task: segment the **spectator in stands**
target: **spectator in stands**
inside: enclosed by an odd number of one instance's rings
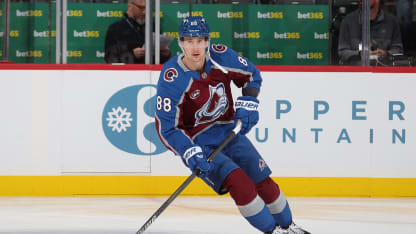
[[[145,40],[145,8],[146,10],[145,0],[128,0],[127,7],[129,8],[122,18],[109,26],[106,36],[105,43],[105,61],[108,63],[116,63],[141,64],[145,63],[145,50],[144,46]],[[162,48],[160,51],[160,62],[163,63],[170,58],[170,48]]]
[[[399,21],[400,27],[402,34],[404,49],[406,52],[409,48],[410,41],[408,40],[412,40],[409,38],[410,28],[412,23],[413,15],[414,1],[412,0],[396,0],[396,9],[397,17]]]
[[[399,21],[404,23],[405,24],[412,24],[413,12],[414,1],[412,0],[396,0],[396,8],[397,16],[399,19]]]
[[[370,0],[370,56],[374,54],[378,58],[385,57],[389,54],[403,54],[403,47],[399,24],[397,20],[394,16],[380,8],[380,0]],[[338,47],[338,52],[341,64],[357,65],[361,65],[361,51],[360,46],[362,43],[362,17],[361,0],[360,3],[360,8],[352,12],[345,17],[341,24]]]

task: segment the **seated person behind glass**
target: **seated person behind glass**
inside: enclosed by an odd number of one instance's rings
[[[105,43],[105,61],[108,63],[112,63],[145,64],[145,50],[144,46],[145,40],[145,0],[128,0],[128,9],[121,20],[117,21],[109,26],[106,36]],[[170,49],[167,47],[160,50],[160,62],[163,63],[170,58]]]
[[[403,54],[403,47],[399,25],[397,20],[394,16],[380,8],[380,0],[370,0],[370,35],[371,39],[370,50],[370,58],[375,58],[380,59],[385,58],[389,55],[399,54]],[[360,2],[360,8],[352,12],[345,17],[341,24],[338,47],[338,52],[341,64],[350,65],[361,65],[361,56],[362,26],[362,19],[361,0]]]

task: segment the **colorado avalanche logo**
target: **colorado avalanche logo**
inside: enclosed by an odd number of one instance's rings
[[[227,111],[229,105],[226,93],[225,92],[225,87],[223,83],[221,83],[214,87],[210,85],[209,87],[210,95],[209,99],[195,114],[195,126],[206,123],[214,121],[222,115]]]
[[[168,69],[164,72],[164,76],[163,76],[165,81],[170,82],[174,81],[174,79],[178,77],[178,73],[176,69],[174,68],[170,68]]]
[[[220,44],[213,44],[212,47],[213,50],[218,53],[222,53],[226,51],[227,49],[228,48],[224,45]]]

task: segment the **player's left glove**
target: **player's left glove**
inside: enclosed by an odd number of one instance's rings
[[[240,96],[235,103],[236,112],[234,117],[236,122],[239,118],[240,119],[242,123],[242,127],[240,131],[240,133],[244,135],[249,132],[254,125],[256,125],[259,120],[259,116],[258,111],[259,102],[257,98],[250,96]]]

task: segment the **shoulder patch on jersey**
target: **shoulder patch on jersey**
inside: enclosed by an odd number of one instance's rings
[[[227,50],[227,46],[226,46],[222,44],[212,44],[212,48],[215,52],[219,53],[223,53]]]
[[[178,75],[178,71],[174,68],[170,68],[166,70],[165,71],[163,77],[165,81],[169,82],[173,82],[176,77],[177,79]]]

